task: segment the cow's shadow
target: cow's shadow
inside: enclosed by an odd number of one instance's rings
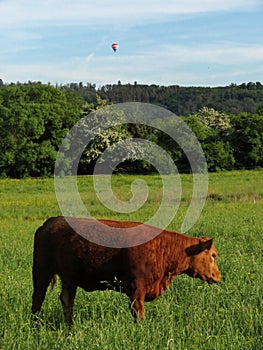
[[[49,332],[54,332],[59,330],[63,330],[63,333],[68,334],[74,330],[76,324],[88,323],[92,323],[97,322],[101,323],[101,320],[105,318],[108,319],[116,318],[121,317],[130,318],[132,325],[134,321],[131,314],[131,311],[128,306],[128,300],[126,305],[118,309],[119,305],[116,300],[116,307],[110,310],[106,308],[101,308],[96,305],[86,305],[85,307],[77,304],[74,309],[73,323],[71,324],[66,323],[64,317],[62,309],[60,305],[52,308],[45,309],[45,305],[37,316],[31,315],[31,323],[32,329],[35,329],[39,333],[40,329],[44,329]]]

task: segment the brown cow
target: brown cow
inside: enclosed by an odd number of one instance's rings
[[[35,235],[33,263],[33,283],[34,287],[32,309],[33,314],[37,313],[41,308],[47,288],[54,276],[59,275],[62,282],[62,289],[60,297],[66,322],[72,323],[74,299],[77,287],[80,287],[87,291],[113,289],[125,293],[129,297],[132,313],[135,318],[144,318],[144,302],[151,301],[161,296],[170,284],[175,276],[184,273],[192,277],[197,277],[209,283],[218,283],[221,277],[216,263],[217,251],[213,244],[213,240],[206,237],[195,238],[171,231],[164,230],[153,238],[143,244],[124,248],[111,248],[91,242],[76,232],[76,227],[79,228],[78,232],[94,232],[100,229],[97,220],[91,219],[74,219],[74,230],[64,217],[49,218],[37,231]],[[152,237],[153,233],[158,232],[158,228],[148,225],[139,225],[140,223],[106,220],[98,221],[113,228],[133,228],[135,234]]]

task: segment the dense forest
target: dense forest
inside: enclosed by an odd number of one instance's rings
[[[234,84],[224,87],[181,87],[177,85],[170,86],[146,85],[141,85],[137,83],[122,85],[119,80],[118,84],[110,85],[106,85],[98,88],[93,84],[73,83],[59,87],[67,91],[74,91],[80,94],[84,100],[89,103],[96,101],[96,94],[110,102],[115,103],[134,101],[157,104],[180,116],[187,116],[196,112],[204,106],[223,112],[233,114],[237,114],[242,112],[255,113],[263,102],[263,85],[259,82],[255,83],[251,82],[238,85]]]
[[[110,104],[132,101],[151,103],[163,107],[176,114],[164,120],[160,120],[160,130],[155,130],[144,125],[123,125],[117,128],[111,128],[88,144],[82,154],[78,169],[80,174],[90,174],[99,157],[108,146],[125,139],[140,138],[156,143],[168,152],[181,173],[192,171],[185,155],[177,144],[161,131],[163,125],[169,128],[175,127],[175,118],[179,118],[186,123],[195,134],[201,145],[206,158],[209,171],[263,167],[263,86],[260,82],[211,88],[205,87],[192,87],[145,85],[140,85],[136,83],[123,85],[119,82],[115,85],[106,85],[98,88],[93,84],[73,83],[54,86],[39,82],[17,83],[5,84],[0,78],[0,137],[1,141],[0,158],[0,177],[49,176],[53,175],[57,152],[65,136],[74,124],[84,116],[90,116],[94,110],[98,110]],[[156,171],[151,164],[137,159],[134,155],[135,149],[131,149],[129,159],[118,165],[115,171],[148,173]]]

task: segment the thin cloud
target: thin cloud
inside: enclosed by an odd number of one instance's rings
[[[164,45],[162,49],[162,57],[169,57],[169,60],[172,56],[176,59],[175,62],[180,63],[206,63],[204,62],[223,64],[234,64],[238,63],[247,64],[253,64],[253,62],[261,62],[263,59],[263,45],[240,45],[237,43],[219,43],[216,45],[212,44],[204,46],[190,46],[168,45]],[[155,53],[151,53],[152,56]]]
[[[28,27],[46,25],[78,25],[82,24],[89,25],[95,24],[99,25],[112,24],[115,20],[122,23],[134,24],[141,20],[149,21],[161,21],[166,20],[167,16],[188,15],[199,13],[223,11],[247,11],[261,5],[261,0],[230,0],[197,0],[186,0],[182,1],[168,0],[164,3],[157,0],[150,0],[126,2],[118,0],[102,0],[98,2],[92,1],[76,0],[78,1],[60,0],[55,1],[51,0],[42,1],[38,0],[26,0],[22,1],[18,0],[5,0],[0,3],[0,8],[1,18],[0,27],[13,26],[17,27],[22,26]]]

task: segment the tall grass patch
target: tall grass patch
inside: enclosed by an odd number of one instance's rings
[[[0,180],[0,311],[0,349],[106,349],[176,349],[188,350],[213,349],[217,350],[234,349],[262,350],[263,340],[263,300],[262,296],[263,284],[263,171],[240,171],[210,174],[207,200],[200,218],[187,234],[194,236],[207,236],[215,238],[215,244],[219,252],[218,265],[222,274],[222,282],[218,285],[209,285],[185,276],[178,276],[164,295],[157,300],[146,304],[146,317],[144,321],[134,324],[128,305],[128,299],[125,295],[112,291],[86,293],[79,289],[77,293],[74,313],[75,325],[70,329],[64,324],[61,306],[59,300],[60,286],[58,282],[52,292],[49,288],[38,322],[33,322],[30,314],[32,287],[31,271],[34,232],[48,217],[61,214],[57,203],[52,179]],[[91,177],[79,177],[78,184],[81,197],[94,216],[143,221],[155,212],[162,195],[161,182],[159,176],[144,176],[144,180],[149,184],[149,198],[140,211],[129,214],[119,214],[103,207],[96,198]],[[183,188],[181,204],[176,217],[168,227],[177,231],[183,220],[190,201],[192,190],[192,175],[182,175]],[[131,197],[130,185],[136,176],[113,176],[112,185],[114,193],[122,200],[127,200]]]

